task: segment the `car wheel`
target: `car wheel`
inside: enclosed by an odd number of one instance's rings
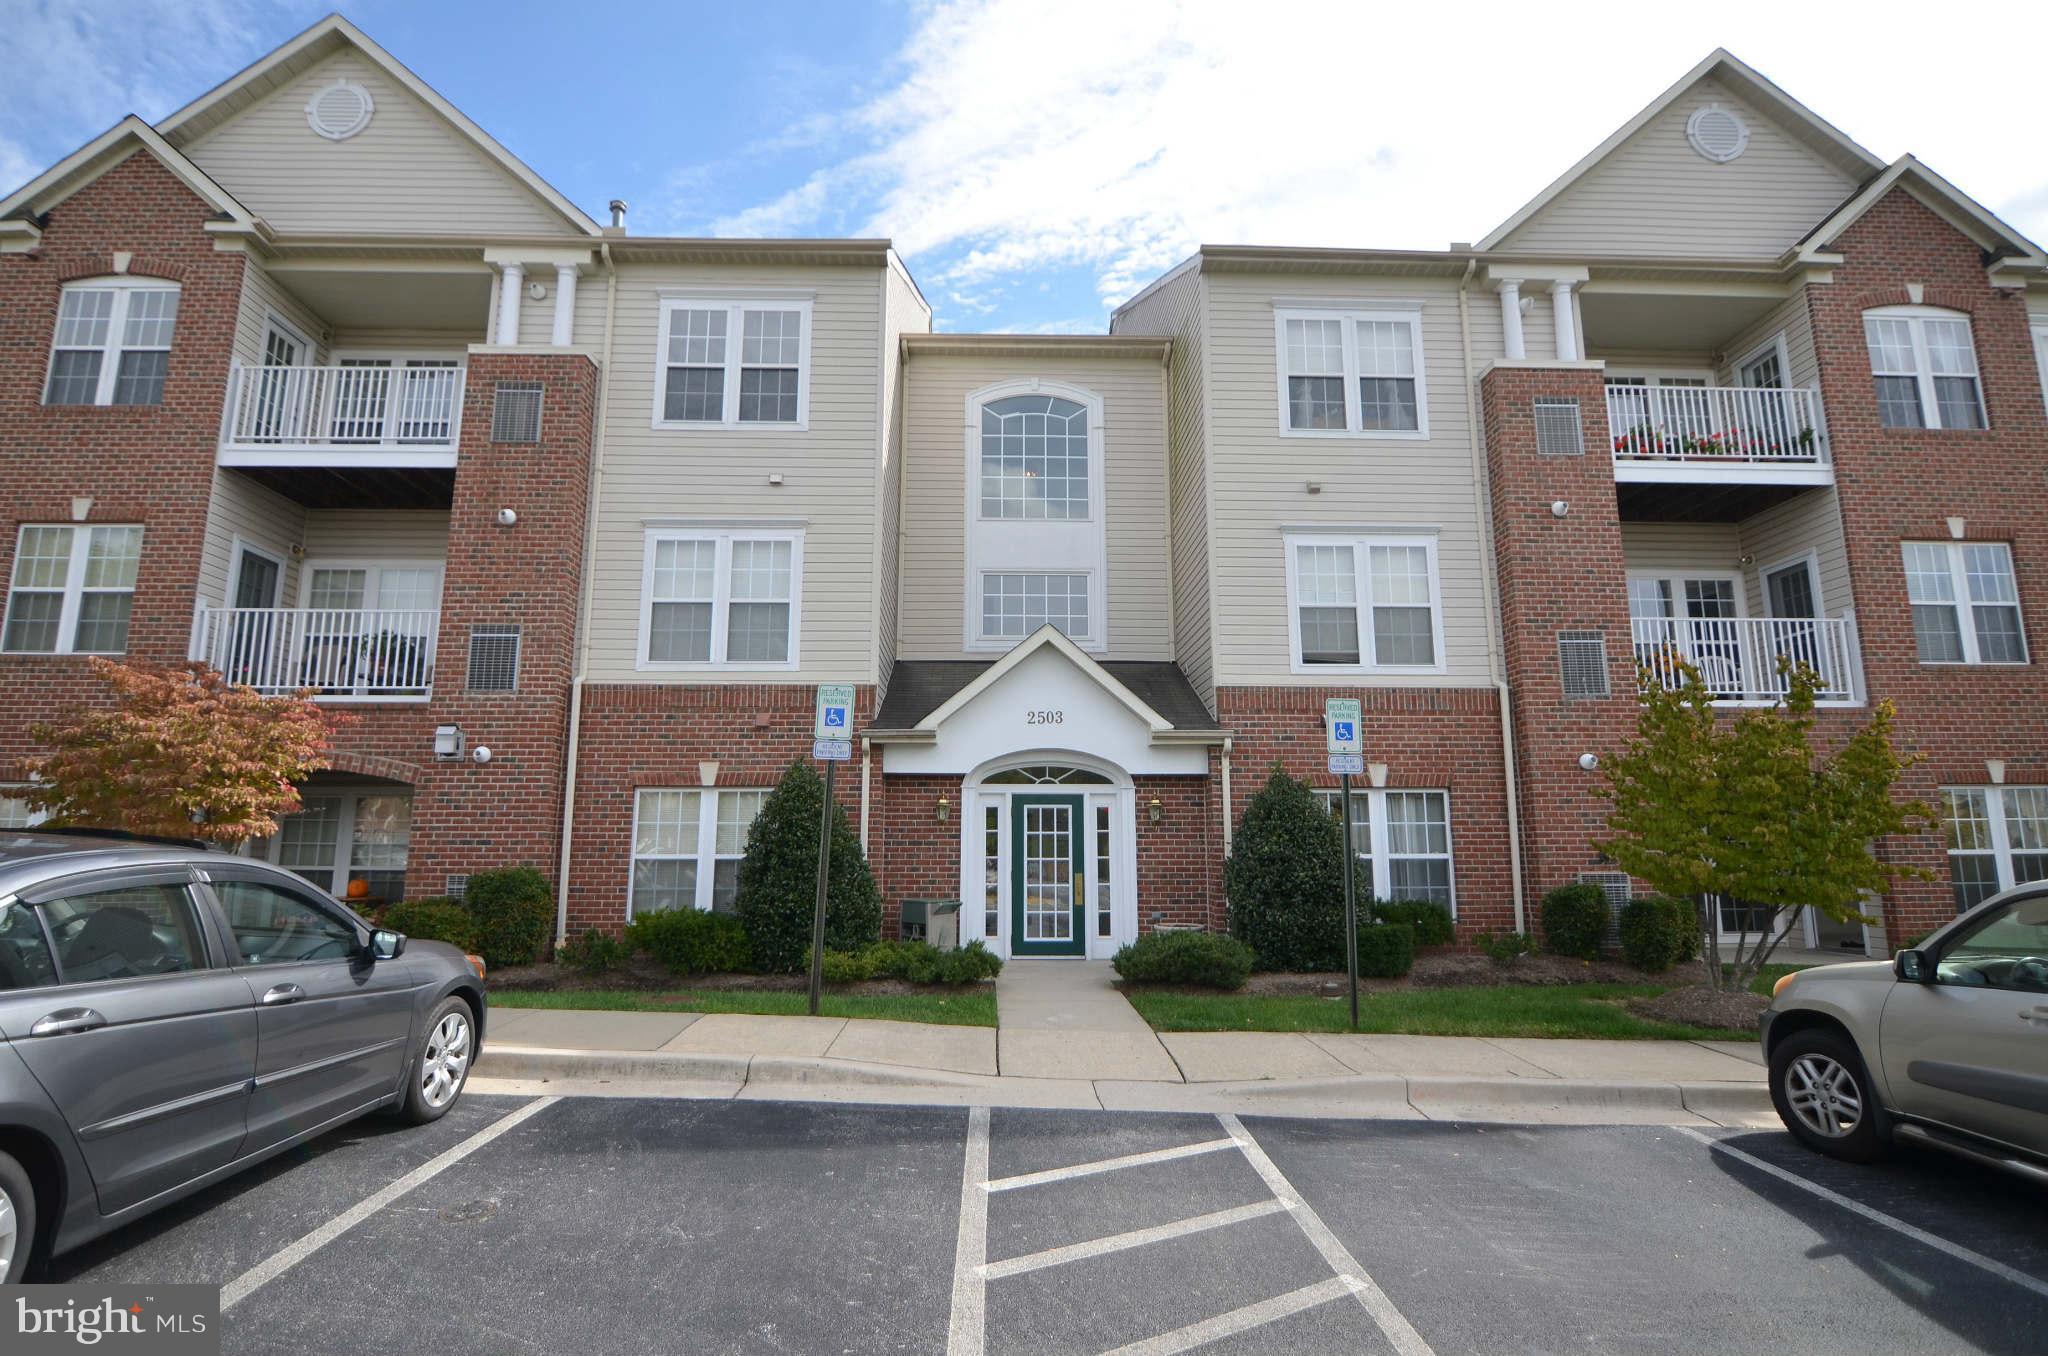
[[[405,1093],[395,1111],[399,1118],[413,1124],[424,1124],[440,1119],[453,1105],[465,1085],[476,1051],[474,1013],[460,997],[450,997],[437,1005],[429,1017],[421,1039],[408,1062]]]
[[[0,1282],[13,1283],[20,1281],[28,1266],[36,1234],[36,1203],[32,1185],[25,1171],[13,1157],[0,1152]]]
[[[1862,1059],[1846,1034],[1815,1028],[1790,1035],[1773,1051],[1770,1062],[1770,1093],[1778,1115],[1791,1133],[1812,1149],[1847,1161],[1870,1162],[1884,1157],[1890,1148],[1890,1125]]]

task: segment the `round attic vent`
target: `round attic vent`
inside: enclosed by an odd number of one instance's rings
[[[1710,104],[1695,111],[1687,121],[1687,137],[1692,148],[1704,158],[1717,163],[1726,163],[1740,156],[1746,147],[1749,133],[1745,124],[1736,114],[1717,105]]]
[[[315,94],[306,107],[306,114],[309,125],[318,135],[331,140],[343,140],[360,132],[369,123],[373,110],[373,102],[368,91],[352,81],[343,80],[326,87]]]

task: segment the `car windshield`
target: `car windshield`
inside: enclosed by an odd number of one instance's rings
[[[1979,925],[1944,948],[1936,971],[1942,983],[2048,992],[2048,898],[2038,897],[2017,901],[1983,920]]]

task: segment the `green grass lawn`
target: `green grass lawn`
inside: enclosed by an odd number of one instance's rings
[[[1614,1039],[1741,1039],[1741,1033],[1671,1024],[1635,1017],[1622,1006],[1627,1000],[1663,992],[1667,985],[1586,984],[1553,986],[1513,985],[1361,992],[1358,1031],[1366,1033],[1518,1037],[1580,1037]],[[1223,1031],[1228,1030],[1350,1032],[1348,999],[1304,995],[1197,994],[1136,989],[1127,995],[1140,1014],[1158,1031]]]
[[[801,991],[683,990],[672,992],[597,990],[560,990],[544,992],[511,991],[490,993],[489,1002],[495,1008],[571,1009],[621,1011],[668,1011],[765,1015],[805,1015],[808,1010],[807,994]],[[838,995],[828,992],[822,996],[820,1010],[822,1016],[992,1027],[996,1026],[996,1004],[993,985],[981,985],[955,991],[893,995]]]

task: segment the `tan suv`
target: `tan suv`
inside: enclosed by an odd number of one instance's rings
[[[1891,961],[1832,965],[1800,971],[1780,981],[1761,1029],[1774,1105],[1788,1129],[1807,1145],[1835,1157],[1866,1162],[1882,1156],[1896,1138],[1930,1144],[2048,1183],[2048,881],[2004,892],[1963,915]]]

